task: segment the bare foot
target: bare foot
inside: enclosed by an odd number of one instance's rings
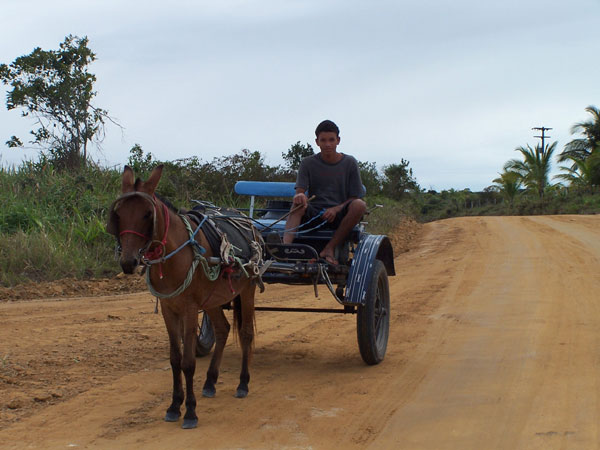
[[[335,265],[339,264],[338,263],[338,262],[335,258],[333,251],[328,249],[324,249],[320,254],[320,257],[326,260],[328,264]]]

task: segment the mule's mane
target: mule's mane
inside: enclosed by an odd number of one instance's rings
[[[162,202],[166,205],[168,209],[175,213],[179,213],[179,209],[174,206],[169,199],[168,199],[157,193],[155,193],[155,196]]]

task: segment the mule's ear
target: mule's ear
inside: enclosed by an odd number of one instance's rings
[[[133,171],[130,167],[126,165],[123,172],[122,179],[122,193],[125,193],[130,192],[134,190],[134,175]]]
[[[143,185],[143,190],[149,194],[154,194],[162,173],[164,165],[161,164],[154,168],[150,176],[147,181]]]

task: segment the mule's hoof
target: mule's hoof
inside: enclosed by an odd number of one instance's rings
[[[235,394],[235,397],[238,398],[243,398],[247,397],[248,393],[248,390],[246,390],[238,388]]]
[[[178,421],[181,415],[181,413],[177,412],[167,411],[167,412],[164,419],[167,422],[174,422]]]
[[[198,423],[198,419],[184,419],[182,426],[183,429],[192,429],[197,427]]]
[[[211,398],[215,397],[216,393],[216,390],[214,389],[210,389],[204,388],[202,391],[202,393],[203,397],[210,398]]]

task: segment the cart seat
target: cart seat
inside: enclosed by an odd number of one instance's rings
[[[251,218],[256,212],[255,225],[265,238],[269,233],[276,232],[281,236],[285,230],[285,219],[279,220],[290,210],[292,203],[289,199],[295,195],[294,183],[286,182],[238,181],[234,189],[237,194],[250,196],[251,200],[249,212]],[[315,230],[297,235],[295,242],[311,245],[320,251],[333,236],[335,230],[330,228],[322,227]],[[362,229],[358,224],[352,230],[349,237],[350,242],[358,243]],[[254,209],[255,197],[268,197],[266,208],[260,209]],[[305,228],[313,228],[320,223],[318,219]]]

